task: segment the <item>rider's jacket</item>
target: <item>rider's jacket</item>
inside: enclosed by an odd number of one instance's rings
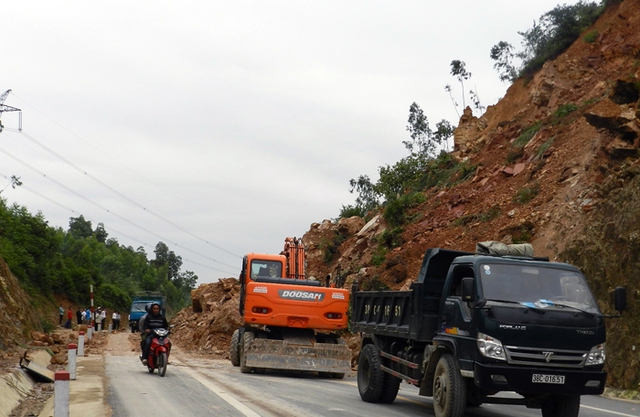
[[[156,317],[152,314],[148,314],[147,316],[144,324],[146,329],[168,328],[168,323],[166,319],[163,315],[159,314]]]

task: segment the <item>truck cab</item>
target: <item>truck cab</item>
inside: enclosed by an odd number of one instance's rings
[[[129,326],[132,333],[139,331],[139,321],[147,312],[145,308],[148,304],[157,303],[161,306],[161,314],[166,316],[166,298],[159,293],[148,292],[146,293],[140,293],[134,296],[128,317],[129,321]]]
[[[605,355],[605,325],[603,315],[589,289],[583,274],[576,268],[566,264],[492,256],[462,256],[453,261],[443,292],[440,320],[441,326],[435,339],[440,343],[448,345],[458,353],[458,361],[461,373],[474,378],[474,384],[481,396],[500,391],[517,391],[534,398],[536,393],[546,393],[552,385],[557,394],[602,394],[607,374],[603,370]]]

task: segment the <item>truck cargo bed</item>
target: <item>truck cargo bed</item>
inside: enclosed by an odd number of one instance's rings
[[[441,249],[429,249],[425,255],[418,278],[412,284],[409,291],[358,291],[355,285],[351,295],[352,305],[351,330],[355,332],[371,333],[379,335],[407,338],[422,341],[431,341],[438,329],[438,317],[444,283],[450,266],[455,258],[471,253]]]

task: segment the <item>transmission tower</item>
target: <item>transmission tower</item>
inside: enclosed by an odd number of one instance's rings
[[[4,102],[9,94],[13,90],[9,89],[3,93],[0,97],[0,119],[1,117],[3,112],[8,112],[19,111],[19,131],[23,130],[22,129],[22,110],[11,106],[5,105]],[[4,127],[2,124],[1,119],[0,121],[0,131],[1,133]]]

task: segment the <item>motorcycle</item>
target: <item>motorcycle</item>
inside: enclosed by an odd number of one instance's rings
[[[170,333],[168,329],[159,328],[157,329],[152,329],[148,337],[152,337],[151,345],[150,346],[147,366],[149,373],[153,373],[155,369],[158,369],[158,373],[161,377],[165,376],[167,368],[168,360],[171,348],[171,343],[168,337],[169,333]]]

